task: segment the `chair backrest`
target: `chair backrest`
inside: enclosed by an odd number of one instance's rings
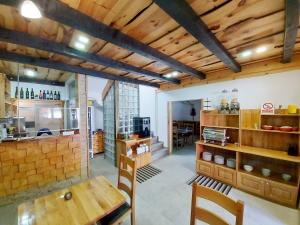
[[[120,155],[119,166],[118,186],[118,188],[121,190],[127,193],[130,198],[131,203],[130,201],[131,206],[133,206],[135,201],[136,178],[136,161],[133,159],[122,154]],[[124,178],[129,182],[126,182],[130,184],[130,188],[125,182],[124,183],[122,178]]]
[[[190,225],[195,225],[197,219],[209,224],[216,225],[214,224],[223,225],[229,225],[222,217],[201,207],[197,207],[197,197],[205,199],[215,203],[223,208],[232,214],[236,217],[236,225],[242,225],[243,221],[244,203],[239,200],[237,202],[231,199],[225,195],[210,188],[198,185],[199,184],[195,183],[193,185],[192,199],[191,212],[191,218]]]

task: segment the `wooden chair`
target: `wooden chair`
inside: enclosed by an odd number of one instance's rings
[[[179,146],[183,147],[184,145],[184,138],[183,136],[179,134],[178,129],[178,127],[177,126],[173,126],[173,145],[177,147],[176,148],[177,150]]]
[[[118,188],[119,189],[123,191],[129,196],[130,200],[130,204],[126,203],[124,204],[119,208],[110,214],[100,220],[97,224],[98,225],[118,225],[124,222],[128,217],[129,216],[131,216],[131,225],[135,225],[136,224],[135,219],[135,200],[136,178],[136,161],[124,155],[120,155],[119,165]],[[124,183],[122,178],[126,179],[130,184],[130,188],[125,182]]]
[[[190,225],[196,225],[196,219],[212,225],[229,225],[222,217],[201,207],[197,207],[197,197],[205,199],[213,202],[219,205],[226,210],[232,214],[236,216],[236,220],[235,225],[243,225],[243,219],[244,203],[239,200],[236,202],[225,195],[207,187],[201,186],[194,182],[193,186],[192,199],[191,212],[191,216]]]

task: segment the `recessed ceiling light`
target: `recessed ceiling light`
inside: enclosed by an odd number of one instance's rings
[[[170,72],[169,74],[163,75],[167,78],[171,78],[172,76],[172,74]]]
[[[260,46],[262,47],[258,47],[256,50],[256,53],[261,53],[266,51],[267,49],[267,47],[265,46]]]
[[[179,73],[178,71],[174,71],[169,73],[168,73],[164,75],[166,78],[171,78],[176,77],[180,74]]]
[[[246,57],[248,57],[252,55],[252,50],[247,50],[243,51],[240,55],[245,58]]]
[[[85,50],[86,47],[83,43],[79,42],[75,42],[74,47],[79,50]]]
[[[29,0],[24,0],[21,6],[21,15],[27,18],[33,19],[37,19],[42,17],[41,11],[40,10],[37,5],[33,2]]]
[[[25,69],[24,72],[25,75],[29,77],[35,77],[36,76],[36,72],[34,70],[30,69]]]
[[[82,36],[79,36],[78,41],[84,44],[88,44],[90,40],[89,39],[88,37],[84,36],[80,35]]]

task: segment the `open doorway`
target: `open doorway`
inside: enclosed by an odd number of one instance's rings
[[[194,100],[177,101],[169,102],[169,111],[168,109],[169,127],[168,131],[169,133],[169,147],[171,153],[182,154],[188,154],[194,151],[194,145],[195,141],[199,140],[200,136],[200,111],[202,107],[202,99]]]

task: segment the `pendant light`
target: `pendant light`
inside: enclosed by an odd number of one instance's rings
[[[36,4],[33,1],[29,0],[25,0],[21,5],[21,15],[27,18],[33,19],[37,19],[42,17],[41,11],[40,10]]]

